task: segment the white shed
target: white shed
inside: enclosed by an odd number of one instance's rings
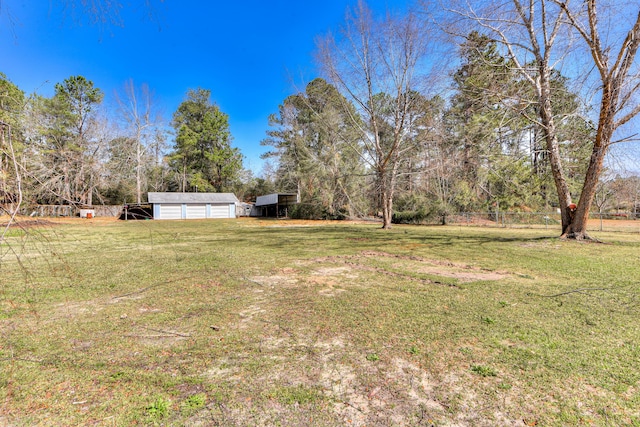
[[[166,192],[148,192],[148,202],[153,205],[153,219],[194,219],[217,218],[236,218],[236,205],[238,201],[237,197],[231,193],[188,193]]]

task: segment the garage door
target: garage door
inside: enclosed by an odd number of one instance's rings
[[[182,219],[182,204],[160,204],[160,219]]]
[[[206,204],[187,204],[186,207],[186,219],[201,219],[206,218]]]
[[[229,205],[211,205],[211,209],[210,211],[211,215],[211,218],[229,218]]]

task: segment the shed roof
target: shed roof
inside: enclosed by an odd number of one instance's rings
[[[226,204],[237,203],[238,201],[237,197],[232,193],[195,193],[173,192],[148,192],[148,199],[149,203],[201,203]]]
[[[295,204],[299,202],[297,193],[274,193],[269,195],[257,196],[255,205],[256,207],[265,206],[271,205],[282,204],[286,205]]]

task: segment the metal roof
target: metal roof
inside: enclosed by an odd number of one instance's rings
[[[224,204],[239,203],[237,197],[232,193],[194,193],[172,192],[148,192],[148,199],[149,203],[199,203]]]
[[[269,195],[257,196],[255,205],[256,207],[280,204],[295,204],[299,202],[297,193],[274,193]]]

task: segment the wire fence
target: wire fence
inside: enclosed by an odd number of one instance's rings
[[[561,217],[559,213],[541,212],[507,212],[464,212],[444,217],[432,223],[445,223],[449,225],[512,228],[525,228],[554,229],[561,230]],[[589,218],[588,231],[613,231],[640,232],[640,213],[625,212],[617,213],[591,213]]]
[[[437,217],[424,218],[418,222],[424,224],[444,224],[458,226],[482,227],[517,228],[528,228],[545,229],[561,231],[561,215],[556,212],[515,212],[506,211],[502,212],[464,212]],[[640,233],[640,212],[593,213],[591,212],[587,231],[622,232]],[[66,205],[39,205],[34,207],[21,209],[20,214],[35,217],[49,217],[66,216],[71,217],[79,215],[79,207]],[[112,217],[118,217],[122,211],[123,206],[93,206],[95,216]],[[0,211],[0,216],[4,212]]]

